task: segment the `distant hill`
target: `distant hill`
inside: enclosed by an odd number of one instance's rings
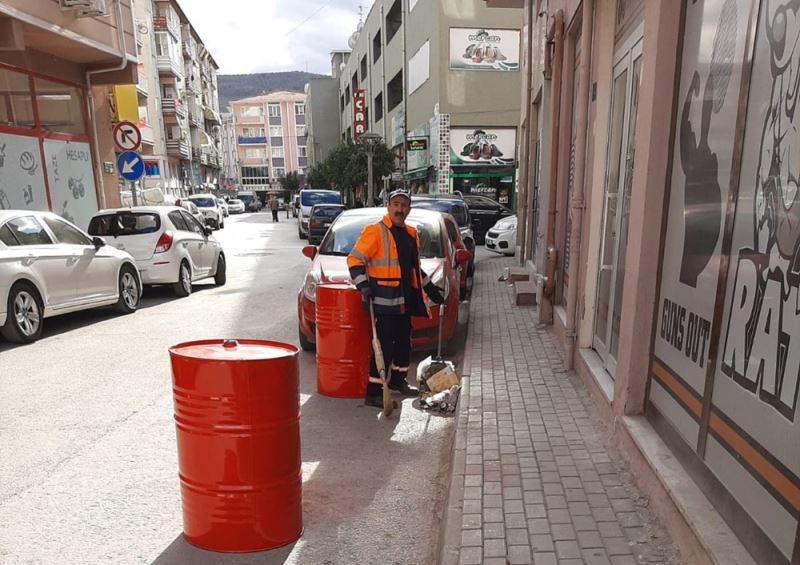
[[[280,91],[303,92],[304,86],[310,79],[323,77],[325,75],[297,71],[283,72],[228,75],[218,75],[218,82],[220,110],[226,112],[230,101],[259,95],[265,92]]]

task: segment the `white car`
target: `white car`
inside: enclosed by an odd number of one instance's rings
[[[220,244],[211,234],[211,229],[203,225],[183,208],[156,206],[104,210],[96,213],[89,223],[89,234],[104,237],[109,245],[132,254],[144,285],[171,285],[175,294],[180,297],[187,296],[192,292],[192,283],[212,276],[216,285],[221,286],[226,282],[226,259]]]
[[[233,199],[228,202],[228,208],[230,214],[240,214],[246,211],[244,202],[238,199]]]
[[[229,210],[227,202],[222,198],[216,198],[218,206],[222,212],[223,213],[223,217],[228,217],[229,215]]]
[[[487,249],[510,256],[515,254],[517,234],[517,216],[509,216],[498,220],[490,230],[486,233],[485,240],[485,245]]]
[[[142,285],[133,257],[127,253],[110,246],[100,237],[93,238],[72,224],[52,213],[21,210],[0,210],[0,334],[10,342],[27,343],[41,338],[44,318],[80,310],[104,306],[112,306],[121,314],[133,313],[139,306]]]
[[[176,206],[182,207],[198,220],[201,224],[205,225],[205,219],[203,215],[200,211],[198,207],[192,202],[188,200],[184,200],[178,199],[176,202]]]
[[[205,224],[215,229],[220,229],[224,228],[224,216],[215,196],[211,194],[196,194],[188,197],[187,199],[198,207],[203,216]]]

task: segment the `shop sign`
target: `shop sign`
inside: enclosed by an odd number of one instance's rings
[[[427,138],[418,138],[416,139],[411,139],[407,141],[407,170],[412,171],[419,169],[426,169],[429,165],[428,146],[428,142]]]
[[[44,151],[47,162],[47,171],[53,211],[85,230],[92,216],[97,210],[97,202],[90,146],[89,143],[53,140],[44,140]]]
[[[355,89],[353,92],[353,135],[354,141],[359,141],[363,135],[367,132],[368,125],[367,120],[367,109],[364,89]]]
[[[407,142],[407,150],[410,152],[427,151],[427,139],[414,139]]]
[[[450,28],[450,70],[518,71],[520,67],[520,30],[507,29],[462,28]]]
[[[42,166],[38,139],[34,137],[0,133],[0,209],[16,209],[47,210],[48,206],[44,178],[44,170]]]
[[[451,128],[450,159],[451,165],[479,165],[511,166],[515,165],[516,140],[516,128]]]

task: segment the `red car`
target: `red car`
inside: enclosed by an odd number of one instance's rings
[[[467,248],[463,240],[457,223],[454,217],[448,213],[442,213],[450,240],[456,251],[462,249],[468,252],[472,259],[472,255]],[[473,282],[473,276],[470,272],[469,266],[469,262],[462,264],[455,264],[455,268],[458,274],[460,283],[460,299],[465,300],[471,290]]]
[[[303,247],[303,253],[313,260],[311,267],[298,294],[299,340],[302,348],[307,351],[315,350],[315,309],[316,287],[320,282],[341,282],[351,280],[346,262],[347,257],[365,225],[380,221],[386,212],[385,208],[363,208],[344,211],[330,227],[319,248],[312,246]],[[458,249],[452,244],[443,215],[438,212],[412,209],[406,222],[418,230],[420,241],[420,255],[422,268],[439,288],[444,289],[445,305],[445,317],[443,327],[443,344],[448,342],[454,334],[457,325],[460,281],[457,269],[471,260],[471,254],[465,250]],[[432,318],[412,318],[412,344],[415,348],[436,346],[438,327],[438,308],[429,303]]]

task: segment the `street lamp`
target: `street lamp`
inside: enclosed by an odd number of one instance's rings
[[[373,184],[373,158],[375,149],[384,139],[378,134],[367,132],[361,136],[360,141],[364,146],[367,155],[368,167],[367,194],[367,206],[371,207],[375,205],[375,198]]]

